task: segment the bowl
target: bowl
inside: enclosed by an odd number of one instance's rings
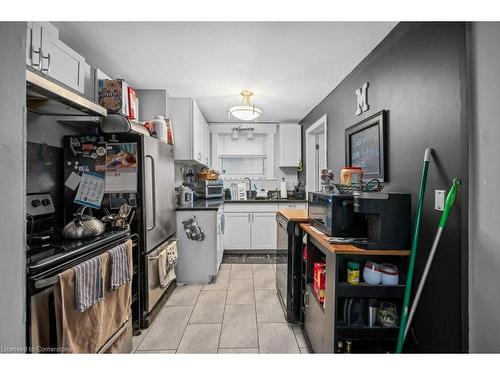
[[[399,281],[399,276],[397,266],[387,263],[383,263],[380,268],[382,275],[382,285],[398,285]]]
[[[366,283],[372,285],[377,285],[381,283],[382,279],[382,273],[380,270],[380,266],[376,263],[368,261],[365,265],[363,272],[363,278]]]

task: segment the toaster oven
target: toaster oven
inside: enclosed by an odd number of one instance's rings
[[[205,199],[216,198],[222,198],[224,195],[224,187],[222,178],[217,180],[200,180],[197,184],[195,190],[198,196]]]

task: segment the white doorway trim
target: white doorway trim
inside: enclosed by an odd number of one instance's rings
[[[322,156],[324,159],[323,165],[327,167],[327,146],[328,142],[327,137],[327,114],[325,114],[313,124],[306,130],[306,192],[313,191],[315,190],[315,176],[317,171],[315,171],[316,160],[316,156],[315,152],[316,148],[316,135],[324,133],[324,146],[323,148],[324,152]]]

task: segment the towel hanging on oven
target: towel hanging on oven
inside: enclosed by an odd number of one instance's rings
[[[132,246],[132,240],[129,240],[126,242],[118,245],[108,251],[110,255],[111,269],[111,290],[116,290],[121,286],[131,281],[131,275],[129,271],[129,256],[130,250]]]
[[[95,257],[90,259],[73,267],[75,274],[75,297],[76,309],[81,312],[83,312],[93,305],[104,300],[102,269],[102,260],[100,256]]]

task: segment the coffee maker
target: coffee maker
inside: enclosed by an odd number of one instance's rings
[[[354,212],[365,215],[367,220],[367,240],[354,240],[354,246],[366,249],[409,249],[411,226],[411,194],[403,193],[360,192],[359,192],[354,193]]]

